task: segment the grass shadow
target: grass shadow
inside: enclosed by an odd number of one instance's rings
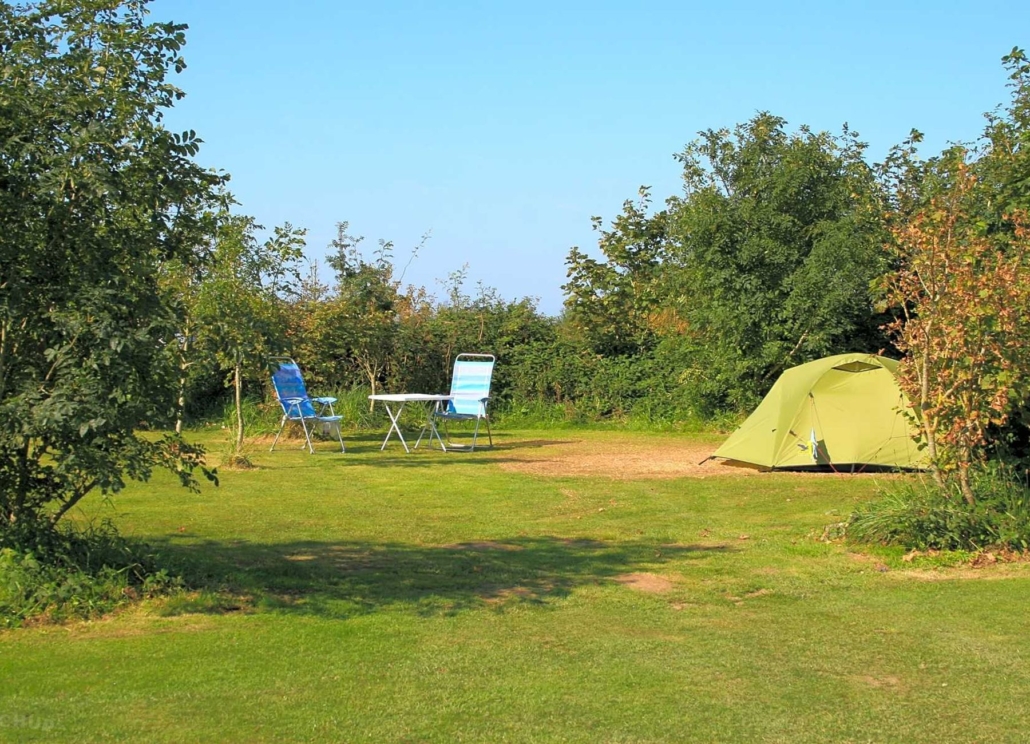
[[[568,440],[556,440],[538,439],[536,440],[518,440],[500,444],[495,448],[499,450],[520,449],[541,448],[546,447],[578,444],[583,440],[566,439]]]
[[[191,540],[188,535],[172,535],[154,545],[164,562],[182,573],[192,586],[239,598],[260,610],[345,618],[396,608],[425,615],[450,614],[488,605],[500,610],[519,604],[544,604],[567,596],[578,586],[605,583],[623,574],[656,569],[672,560],[735,551],[726,545],[661,545],[650,542],[607,542],[591,540],[570,540],[552,536],[434,546],[398,543],[297,541],[275,544]],[[206,601],[199,606],[183,606],[179,611],[220,611],[227,603]]]

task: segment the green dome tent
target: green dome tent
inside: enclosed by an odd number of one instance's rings
[[[884,357],[854,353],[828,357],[792,368],[784,372],[758,407],[712,456],[771,469],[831,465],[835,467],[857,465],[908,468],[925,468],[925,455],[918,445],[918,432],[905,412],[910,404],[896,381],[898,362]]]

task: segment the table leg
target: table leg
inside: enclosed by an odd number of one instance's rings
[[[401,402],[395,415],[390,407],[388,402],[384,401],[384,405],[391,421],[391,425],[381,447],[381,451],[383,451],[392,433],[396,432],[397,436],[405,449],[406,453],[411,453],[404,439],[398,424],[398,420],[404,407],[404,402]]]
[[[426,410],[426,422],[420,431],[418,439],[413,448],[416,449],[428,429],[429,435],[428,441],[431,449],[433,436],[439,441],[442,451],[447,452],[446,446],[435,425],[432,414],[433,408],[427,405]]]

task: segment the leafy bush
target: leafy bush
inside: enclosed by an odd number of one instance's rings
[[[86,619],[104,614],[135,599],[154,596],[181,588],[183,581],[158,567],[144,544],[120,537],[108,521],[76,532],[70,528],[15,534],[10,531],[0,532],[0,627],[14,627],[26,622],[59,622],[74,618]]]
[[[1003,548],[1021,551],[1030,550],[1030,486],[1010,469],[996,463],[977,469],[971,482],[977,499],[974,505],[966,504],[957,488],[942,491],[928,478],[891,483],[879,499],[864,505],[851,515],[846,531],[848,538],[857,541],[903,546],[916,549],[977,550],[988,548]]]

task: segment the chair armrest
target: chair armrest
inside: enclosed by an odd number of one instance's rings
[[[433,415],[445,418],[482,417],[487,415],[487,405],[490,399],[490,396],[467,395],[453,395],[446,401],[437,403],[437,408],[433,411]],[[475,403],[479,403],[479,413],[457,413],[456,410],[451,410],[456,402],[463,402],[466,404]]]
[[[316,402],[322,404],[328,404],[337,402],[337,398],[333,397],[317,397],[310,399]]]
[[[287,416],[291,416],[295,415],[303,418],[303,411],[301,407],[303,403],[309,399],[301,397],[292,397],[280,400]]]

